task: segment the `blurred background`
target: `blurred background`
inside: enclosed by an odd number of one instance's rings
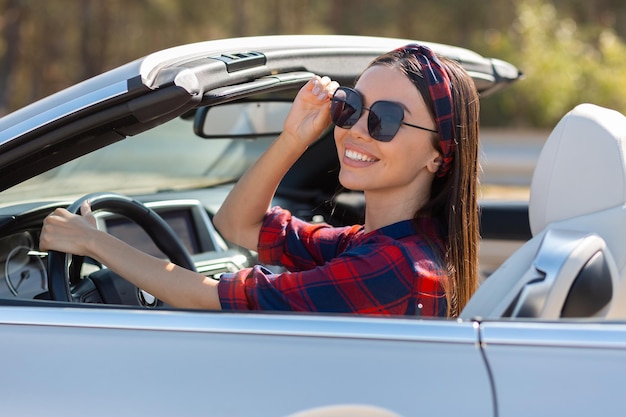
[[[268,0],[0,0],[0,116],[77,82],[158,50],[186,43],[231,37],[279,34],[350,34],[397,37],[445,43],[468,48],[483,55],[503,59],[517,65],[525,74],[525,79],[513,87],[515,91],[486,98],[482,103],[482,125],[542,128],[552,127],[560,117],[578,103],[589,102],[626,112],[626,0]]]

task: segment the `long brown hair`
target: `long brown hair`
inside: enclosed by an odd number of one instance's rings
[[[433,216],[439,219],[446,233],[444,258],[448,267],[449,280],[445,285],[449,317],[456,317],[467,303],[478,286],[479,214],[478,200],[478,181],[479,99],[473,80],[457,62],[443,57],[438,57],[448,73],[452,87],[452,95],[454,111],[455,141],[454,157],[451,170],[443,177],[435,177],[431,187],[430,200],[416,212],[414,218]],[[399,69],[412,81],[424,99],[431,114],[434,118],[434,105],[429,93],[427,81],[423,77],[421,66],[416,58],[411,52],[401,49],[381,56],[369,65],[385,65]],[[438,136],[433,133],[433,145],[440,151]]]

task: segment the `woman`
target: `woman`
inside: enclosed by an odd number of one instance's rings
[[[478,130],[478,97],[471,78],[458,64],[435,56],[427,47],[411,44],[377,58],[362,74],[354,89],[341,87],[326,77],[315,77],[299,91],[281,134],[235,186],[215,216],[214,224],[226,239],[257,252],[262,263],[284,265],[290,272],[274,275],[260,265],[223,276],[219,282],[147,255],[98,230],[88,204],[83,205],[80,217],[63,210],[57,210],[45,220],[40,245],[45,250],[51,249],[92,257],[135,284],[173,306],[207,308],[347,312],[363,314],[457,316],[477,286],[478,208],[476,203]],[[365,224],[339,228],[303,222],[278,207],[269,209],[275,190],[288,169],[333,121],[335,125],[335,138],[341,166],[339,180],[345,188],[364,191],[366,205]]]

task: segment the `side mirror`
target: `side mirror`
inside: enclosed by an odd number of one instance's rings
[[[194,121],[194,132],[199,136],[205,138],[251,138],[267,136],[277,136],[282,132],[285,119],[292,105],[291,101],[248,101],[244,102],[233,102],[210,107],[203,107],[197,110]]]

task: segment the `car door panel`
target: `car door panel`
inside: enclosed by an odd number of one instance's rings
[[[477,334],[471,323],[429,320],[351,318],[334,316],[237,314],[85,309],[42,309],[22,307],[0,309],[0,331],[4,335],[0,351],[5,360],[0,378],[0,390],[10,401],[0,401],[0,415],[49,415],[49,410],[63,411],[63,415],[113,415],[122,410],[136,416],[178,415],[184,409],[186,415],[245,416],[284,416],[322,407],[352,405],[375,407],[401,415],[493,415],[491,392],[488,376],[476,340]],[[28,377],[36,372],[38,379]]]
[[[489,322],[480,324],[483,349],[493,377],[497,399],[498,415],[507,417],[545,415],[587,416],[592,415],[622,415],[624,410],[617,410],[615,398],[622,397],[626,383],[626,323],[595,323],[574,321],[557,323],[523,322]]]

